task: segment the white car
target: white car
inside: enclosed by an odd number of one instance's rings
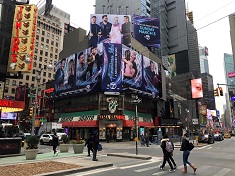
[[[64,135],[68,136],[67,135],[66,133],[59,133],[58,131],[57,135],[59,139],[59,141],[61,141],[61,137]]]
[[[46,143],[50,145],[52,145],[52,141],[54,134],[42,134],[40,138],[40,143],[42,146],[45,142]]]

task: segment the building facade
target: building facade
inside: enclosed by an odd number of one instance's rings
[[[235,13],[231,14],[229,16],[230,33],[231,43],[233,55],[234,62],[235,64]]]

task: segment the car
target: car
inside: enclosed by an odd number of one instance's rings
[[[224,133],[224,138],[231,138],[231,135],[228,133]]]
[[[65,133],[59,133],[58,131],[57,135],[59,139],[60,142],[61,140],[62,135],[64,135],[69,136]]]
[[[230,133],[231,137],[234,136],[235,136],[235,133]]]
[[[213,134],[209,133],[207,133],[199,135],[199,141],[197,142],[205,142],[209,144],[213,144],[214,142],[214,138]]]
[[[218,133],[217,133],[215,134],[214,135],[214,140],[219,141],[225,140],[224,139],[224,138],[222,134]]]
[[[40,141],[40,143],[42,146],[45,142],[46,143],[50,145],[52,145],[52,140],[54,135],[52,134],[42,134],[39,141]]]

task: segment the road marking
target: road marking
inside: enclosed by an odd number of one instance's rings
[[[196,149],[198,150],[208,147],[208,146],[209,145],[198,148]]]
[[[122,167],[119,167],[119,169],[126,169],[130,168],[137,167],[150,164],[155,163],[161,161],[159,158],[159,160],[155,159],[149,162],[139,164]]]
[[[158,166],[152,166],[154,167],[143,168],[145,169],[133,170],[136,172],[142,172],[154,169],[159,168]]]
[[[223,169],[216,174],[212,176],[223,176],[227,174],[231,169],[225,168]]]
[[[157,172],[151,175],[153,175],[160,176],[165,174],[168,173],[169,173],[169,169],[159,172]],[[183,168],[183,165],[179,166],[176,168],[179,169]],[[173,171],[172,173],[174,173]]]
[[[198,170],[203,171],[204,171],[212,166],[203,166],[199,168],[198,169]]]
[[[208,149],[212,149],[214,147],[208,147],[210,148],[206,148]]]

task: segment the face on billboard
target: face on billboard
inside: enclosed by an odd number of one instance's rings
[[[132,18],[128,15],[116,15],[108,14],[110,15],[102,14],[91,14],[90,17],[90,45],[93,46],[97,46],[97,44],[102,43],[106,43],[123,44],[130,47],[131,41],[131,24],[130,19]]]
[[[202,81],[200,77],[199,79],[195,79],[191,80],[192,97],[193,98],[199,98],[203,97],[203,96]]]
[[[137,52],[123,45],[122,52],[122,63],[123,81],[123,87],[131,87],[139,89],[141,88],[142,80],[142,56]]]

